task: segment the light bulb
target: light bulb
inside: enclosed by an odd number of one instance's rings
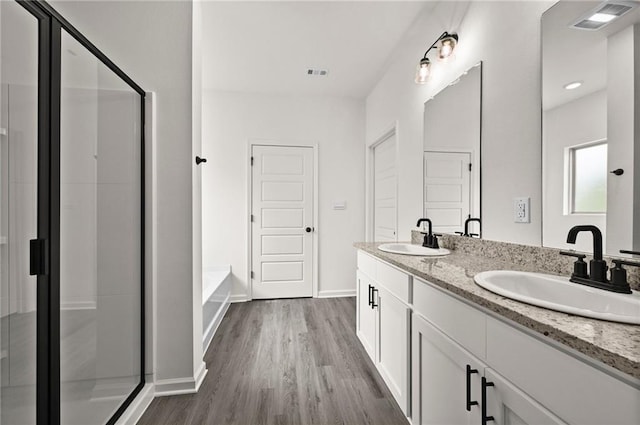
[[[422,58],[417,67],[416,72],[415,82],[418,84],[425,84],[429,78],[431,73],[431,69],[430,71],[431,64],[428,58]]]
[[[452,56],[457,43],[457,34],[451,34],[444,37],[441,41],[440,46],[438,50],[438,59],[442,61],[446,60]]]

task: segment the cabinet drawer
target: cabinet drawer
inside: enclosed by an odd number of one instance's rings
[[[376,259],[360,250],[358,250],[357,255],[357,266],[360,271],[365,274],[372,279],[376,279],[376,263],[379,263]]]
[[[410,304],[410,284],[412,277],[405,273],[381,261],[376,261],[376,274],[375,278],[378,283],[386,288],[391,293],[405,303]]]
[[[592,424],[623,425],[640,424],[640,390],[556,348],[496,319],[487,318],[487,362],[502,375],[569,424]]]
[[[413,292],[413,302],[414,312],[418,313],[424,317],[452,339],[464,347],[480,359],[484,359],[486,352],[486,315],[443,292],[435,288],[430,284],[414,277]]]

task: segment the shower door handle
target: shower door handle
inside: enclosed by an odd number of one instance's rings
[[[30,275],[44,275],[48,273],[47,254],[47,246],[48,248],[47,240],[43,239],[31,239],[30,242]]]

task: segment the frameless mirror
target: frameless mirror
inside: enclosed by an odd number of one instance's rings
[[[640,104],[635,92],[640,76],[636,58],[640,58],[640,10],[638,2],[620,1],[595,2],[589,1],[560,1],[542,15],[543,195],[543,246],[592,252],[592,241],[589,235],[579,236],[576,245],[566,244],[567,232],[575,225],[594,224],[603,231],[605,253],[619,256],[619,250],[640,249],[640,192],[637,187],[640,182],[636,169],[640,169],[640,146],[637,142],[640,116],[636,111]]]
[[[480,211],[481,205],[480,161],[481,119],[482,64],[478,63],[424,104],[423,210],[424,216],[432,219],[434,231],[441,233],[456,233],[479,237],[481,233]]]

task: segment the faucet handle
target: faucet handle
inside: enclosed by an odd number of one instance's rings
[[[620,250],[619,252],[623,254],[640,255],[640,252],[636,251],[628,250]]]
[[[571,277],[574,278],[588,278],[587,266],[587,262],[583,262],[587,255],[569,251],[560,251],[560,255],[568,256],[578,258],[574,263],[574,269],[573,273]]]
[[[626,270],[621,266],[626,265],[631,266],[640,267],[640,263],[625,260],[616,259],[612,260],[612,261],[615,266],[610,272],[611,276],[611,284],[615,287],[620,289],[615,291],[626,293],[632,293],[629,285],[627,281],[627,275]]]
[[[561,255],[573,257],[578,258],[578,261],[583,260],[586,258],[586,254],[581,254],[576,252],[568,251],[560,251],[559,254]]]

